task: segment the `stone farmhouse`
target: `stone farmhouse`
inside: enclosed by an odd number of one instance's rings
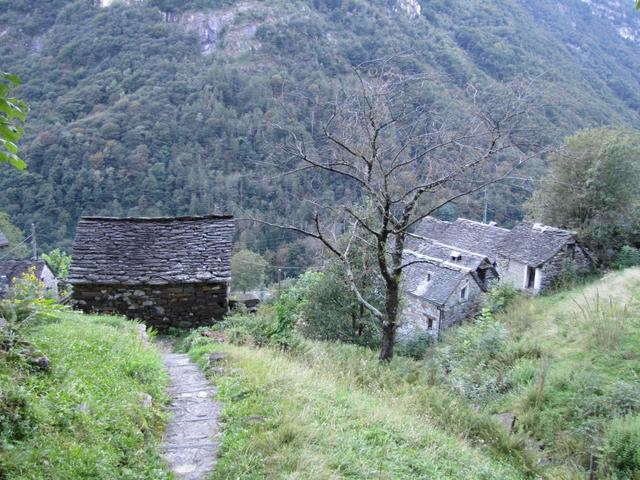
[[[466,251],[457,250],[449,246],[436,242],[411,240],[402,257],[406,266],[404,275],[403,286],[405,294],[405,307],[403,311],[403,320],[398,332],[400,338],[411,338],[417,335],[426,334],[437,337],[444,330],[451,327],[453,323],[474,316],[480,307],[482,295],[498,277],[494,266],[487,257]]]
[[[540,294],[570,268],[578,274],[587,273],[596,266],[588,251],[577,241],[575,232],[533,223],[521,223],[510,229],[460,218],[452,222],[427,217],[418,226],[405,251],[407,265],[418,255],[427,255],[423,262],[410,265],[406,270],[404,284],[407,305],[404,310],[402,331],[424,330],[435,337],[453,324],[472,317],[478,313],[483,294],[494,280],[511,284],[517,289],[533,294]],[[465,275],[469,278],[469,289],[461,293],[466,284]],[[457,276],[451,273],[454,266],[458,267]],[[438,282],[429,282],[438,276]],[[459,292],[455,296],[446,292]],[[437,271],[432,265],[438,264]]]
[[[234,222],[231,216],[212,216],[198,217],[138,218],[85,217],[80,220],[76,232],[68,281],[73,287],[72,299],[75,306],[87,312],[117,313],[141,320],[161,331],[170,327],[189,328],[212,324],[229,311],[229,290]]]
[[[5,260],[0,262],[0,298],[4,298],[10,289],[14,279],[16,279],[29,272],[32,271],[38,280],[43,283],[48,294],[53,298],[57,298],[58,294],[58,281],[52,270],[46,262],[42,260]]]

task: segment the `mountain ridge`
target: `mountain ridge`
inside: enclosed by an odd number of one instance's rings
[[[314,0],[300,1],[150,0],[102,7],[85,0],[28,0],[18,3],[0,0],[0,31],[6,40],[0,47],[5,69],[23,76],[24,85],[18,92],[32,107],[22,148],[29,172],[3,172],[0,178],[0,205],[22,229],[37,223],[43,247],[68,247],[80,214],[141,215],[181,215],[223,212],[259,215],[302,221],[308,218],[310,205],[295,200],[310,195],[329,203],[351,197],[350,187],[319,177],[264,181],[273,174],[267,165],[278,138],[271,128],[285,93],[300,92],[320,98],[330,96],[333,88],[350,77],[354,66],[375,58],[404,54],[403,69],[428,72],[441,79],[424,96],[443,105],[464,104],[466,84],[494,87],[537,77],[542,83],[540,103],[550,106],[538,116],[542,130],[555,132],[544,141],[552,142],[580,128],[608,124],[640,127],[640,50],[635,43],[621,38],[610,20],[593,15],[590,5],[577,0],[527,2],[523,0],[463,1]],[[242,230],[238,239],[245,245],[295,264],[308,262],[309,250],[292,236],[254,226]],[[520,205],[527,195],[519,185],[489,192],[490,219],[507,224],[522,217]],[[295,112],[294,127],[311,132],[314,113],[312,105],[285,97]],[[450,206],[446,215],[479,216],[482,200],[474,197]],[[538,164],[528,175],[538,175],[542,166]]]

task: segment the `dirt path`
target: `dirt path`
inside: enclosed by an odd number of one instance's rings
[[[221,404],[213,399],[217,391],[211,386],[198,366],[190,360],[186,354],[173,353],[169,343],[160,343],[160,347],[164,363],[171,379],[168,391],[171,398],[170,408],[172,416],[167,427],[164,447],[165,457],[172,471],[178,480],[201,480],[214,469],[219,445],[219,426],[218,419],[221,409]]]

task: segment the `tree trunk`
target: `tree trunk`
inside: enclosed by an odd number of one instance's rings
[[[380,361],[390,361],[393,357],[394,353],[395,339],[399,309],[400,292],[399,285],[399,281],[394,281],[387,284],[385,299],[385,319],[383,323],[382,334],[382,345],[379,357]]]

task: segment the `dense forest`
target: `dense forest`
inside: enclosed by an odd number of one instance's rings
[[[580,128],[607,125],[640,127],[640,46],[621,37],[611,23],[593,14],[590,6],[578,0],[493,1],[307,0],[303,1],[161,0],[120,1],[60,0],[0,0],[1,69],[20,75],[24,83],[17,93],[31,108],[20,150],[29,167],[26,172],[3,168],[0,177],[0,210],[25,231],[35,222],[42,249],[69,248],[80,214],[131,215],[199,214],[224,211],[242,217],[306,219],[312,206],[304,198],[330,203],[351,195],[349,186],[322,176],[278,176],[275,169],[282,134],[274,125],[283,123],[312,135],[322,114],[316,107],[353,76],[353,67],[374,59],[398,55],[404,71],[430,73],[436,80],[425,86],[424,100],[450,109],[464,108],[468,84],[484,89],[519,81],[536,81],[540,107],[535,113],[541,141],[552,146]],[[523,206],[545,165],[544,157],[520,171],[520,180],[493,186],[487,191],[446,207],[440,213],[444,218],[464,215],[480,218],[486,201],[488,218],[507,225],[523,217]],[[302,267],[314,262],[307,243],[290,234],[241,222],[237,238],[242,246],[266,254],[274,264]]]

